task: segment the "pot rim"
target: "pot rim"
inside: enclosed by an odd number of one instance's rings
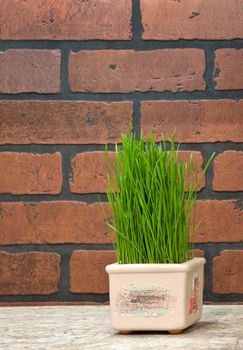
[[[183,263],[179,263],[175,264],[173,263],[159,264],[161,263],[156,264],[152,263],[144,264],[121,264],[115,263],[107,265],[105,269],[108,274],[137,273],[150,273],[173,272],[187,272],[195,270],[198,266],[203,266],[206,262],[205,258],[201,257],[195,257]]]

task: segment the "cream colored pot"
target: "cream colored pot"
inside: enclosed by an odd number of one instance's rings
[[[194,258],[184,263],[178,264],[113,264],[106,266],[106,270],[109,275],[111,316],[113,328],[122,332],[128,332],[138,330],[166,330],[172,333],[178,333],[193,324],[201,318],[203,297],[203,274],[205,258]]]

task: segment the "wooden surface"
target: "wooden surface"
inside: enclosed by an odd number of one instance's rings
[[[20,307],[4,307],[0,308],[0,350],[18,350],[33,349],[37,350],[56,349],[61,349],[70,350],[75,349],[84,350],[88,349],[101,350],[175,350],[179,349],[188,350],[207,350],[211,349],[218,350],[239,350],[243,349],[243,305],[206,305],[204,308],[203,317],[198,323],[184,331],[182,334],[175,335],[171,335],[166,332],[155,332],[143,333],[139,332],[125,335],[117,333],[111,329],[110,324],[109,306],[52,306]]]

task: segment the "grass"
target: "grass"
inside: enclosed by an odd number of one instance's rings
[[[116,156],[113,170],[108,161],[108,151],[106,147],[106,162],[109,186],[108,199],[112,212],[114,225],[107,223],[110,228],[116,232],[115,245],[118,263],[123,264],[146,263],[183,263],[192,257],[193,241],[196,227],[195,214],[196,192],[200,181],[207,169],[214,155],[213,154],[199,176],[194,177],[197,170],[191,154],[189,161],[182,161],[178,159],[178,153],[179,147],[175,147],[174,134],[170,139],[168,151],[163,135],[161,144],[156,145],[152,132],[147,141],[143,137],[139,139],[131,132],[128,136],[121,134],[122,146],[115,145]],[[193,224],[189,225],[193,215],[194,217]]]

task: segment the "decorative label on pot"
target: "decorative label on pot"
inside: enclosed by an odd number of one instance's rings
[[[129,316],[152,317],[160,317],[165,315],[172,311],[174,307],[176,298],[173,295],[171,290],[157,286],[140,286],[130,285],[120,289],[116,301],[116,311],[119,316]]]
[[[200,290],[200,286],[199,277],[197,273],[195,273],[192,280],[192,290],[191,295],[189,299],[189,315],[190,315],[199,311],[199,302]]]

